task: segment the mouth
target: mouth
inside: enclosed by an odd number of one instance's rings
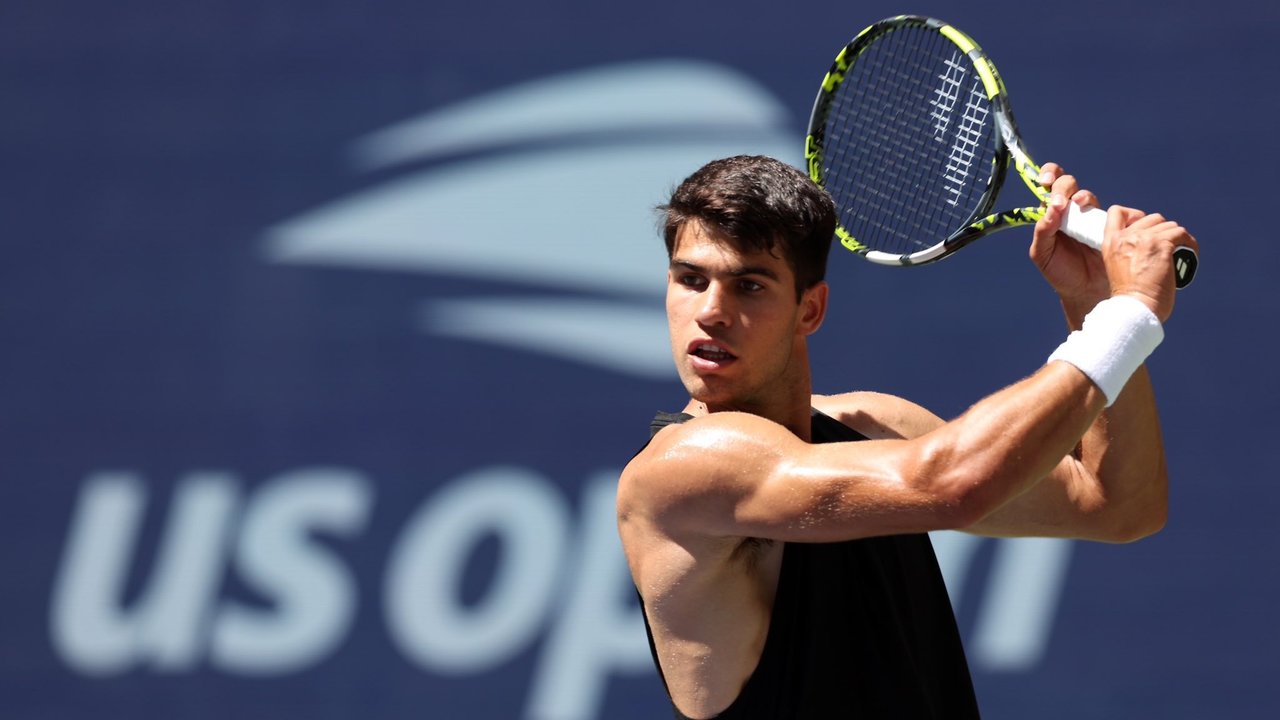
[[[721,367],[736,360],[736,356],[721,344],[711,341],[695,341],[688,346],[688,353],[694,360],[695,367],[706,369],[713,369]]]

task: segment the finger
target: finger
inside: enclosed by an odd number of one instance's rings
[[[1116,205],[1112,205],[1108,210],[1108,218],[1106,226],[1106,232],[1109,236],[1113,231],[1121,230],[1139,221],[1147,215],[1139,209]]]
[[[1046,203],[1043,219],[1037,225],[1037,230],[1041,229],[1043,223],[1043,230],[1052,233],[1058,230],[1065,218],[1067,205],[1067,196],[1061,193],[1052,192]]]
[[[1129,223],[1128,216],[1126,213],[1127,208],[1116,205],[1114,205],[1107,209],[1107,219],[1104,230],[1104,249],[1107,243],[1126,227]]]
[[[1096,195],[1090,190],[1083,189],[1078,191],[1071,196],[1071,200],[1084,210],[1093,209],[1101,206]]]
[[[1032,243],[1029,249],[1029,253],[1034,262],[1043,269],[1045,265],[1053,255],[1056,247],[1058,231],[1065,217],[1064,209],[1067,200],[1061,195],[1051,195],[1046,204],[1045,210],[1039,221],[1034,225]]]
[[[1199,245],[1196,238],[1184,228],[1180,228],[1182,232],[1181,237],[1174,241],[1175,246],[1184,246],[1188,247],[1199,254]]]
[[[1057,178],[1063,174],[1062,168],[1057,163],[1049,162],[1041,166],[1038,178],[1039,183],[1046,189],[1050,189]]]
[[[1172,221],[1167,221],[1149,231],[1159,240],[1167,243],[1173,248],[1185,246],[1190,248],[1198,253],[1199,246],[1197,240],[1183,227]]]
[[[1155,247],[1166,246],[1171,253],[1173,247],[1183,245],[1194,248],[1195,240],[1181,225],[1174,221],[1165,219],[1159,214],[1141,216],[1123,228],[1125,242]]]
[[[1077,179],[1073,175],[1063,174],[1054,180],[1051,189],[1053,193],[1060,194],[1065,198],[1070,198],[1080,190]]]
[[[1167,222],[1172,222],[1159,213],[1152,213],[1150,214],[1145,214],[1131,222],[1129,227],[1138,228],[1153,228]]]

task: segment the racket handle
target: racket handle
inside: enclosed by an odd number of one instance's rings
[[[1065,234],[1083,244],[1096,250],[1101,250],[1107,218],[1107,212],[1098,208],[1083,211],[1075,202],[1068,202],[1068,212],[1061,229]],[[1198,265],[1198,257],[1194,250],[1185,246],[1179,246],[1174,250],[1173,257],[1175,276],[1175,288],[1182,289],[1189,285],[1194,278]]]

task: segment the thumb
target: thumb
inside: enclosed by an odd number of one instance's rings
[[[1042,267],[1052,255],[1056,242],[1056,236],[1065,218],[1068,199],[1059,193],[1052,193],[1046,203],[1046,206],[1042,217],[1034,226],[1032,243],[1030,253],[1033,260]]]
[[[1104,241],[1130,225],[1145,216],[1144,212],[1140,210],[1117,205],[1113,205],[1108,210],[1104,233]]]

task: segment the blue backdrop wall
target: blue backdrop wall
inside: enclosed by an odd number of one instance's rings
[[[687,172],[715,156],[760,151],[800,164],[804,122],[821,75],[839,47],[866,24],[902,11],[937,15],[975,35],[1001,67],[1034,155],[1063,162],[1106,200],[1164,212],[1189,226],[1203,245],[1201,278],[1181,296],[1164,345],[1150,363],[1160,396],[1173,485],[1170,524],[1160,535],[1129,546],[936,535],[986,716],[997,718],[1274,717],[1276,513],[1280,491],[1269,449],[1278,430],[1273,172],[1280,9],[1242,2],[1018,3],[648,2],[90,2],[13,0],[0,7],[0,710],[4,718],[651,718],[665,713],[616,538],[611,505],[618,471],[642,441],[650,414],[683,402],[668,359],[661,301],[664,261],[651,210]],[[818,390],[874,389],[905,395],[948,416],[1035,369],[1065,334],[1054,299],[1025,258],[1028,230],[992,237],[940,265],[910,271],[876,268],[839,253],[831,265],[836,304],[815,348]]]

